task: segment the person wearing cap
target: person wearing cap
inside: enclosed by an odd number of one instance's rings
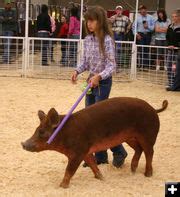
[[[147,9],[146,6],[142,5],[139,7],[139,11],[140,13],[137,18],[137,21],[134,21],[133,26],[133,33],[136,34],[136,43],[140,45],[150,45],[153,31],[154,31],[155,27],[155,18],[154,18],[150,15],[147,13]],[[149,63],[149,59],[148,55],[149,51],[147,47],[144,47],[141,52],[142,52],[143,56],[142,54],[143,63],[141,60],[140,64],[144,66],[148,66],[150,62]],[[136,27],[136,33],[135,30],[135,25]]]
[[[5,2],[5,7],[3,11],[1,12],[0,17],[0,22],[2,25],[2,36],[10,37],[14,36],[14,35],[17,31],[17,23],[16,14],[14,10],[12,10],[12,4],[8,2],[6,4]],[[3,39],[4,49],[3,59],[3,63],[9,64],[10,62],[10,51],[12,39],[6,38],[7,39]]]
[[[114,15],[110,18],[110,22],[112,23],[112,29],[114,33],[114,36],[115,40],[122,41],[125,39],[125,35],[128,31],[131,26],[131,22],[129,18],[121,13],[123,13],[123,7],[119,5],[117,6],[116,7],[116,14]]]

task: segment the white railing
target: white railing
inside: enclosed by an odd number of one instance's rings
[[[23,66],[25,61],[24,56],[25,53],[24,38],[20,37],[5,37],[1,36],[0,39],[0,76],[22,76],[24,73],[24,68]]]
[[[44,78],[69,79],[73,70],[80,61],[83,50],[83,40],[73,39],[62,39],[29,37],[25,46],[25,38],[19,37],[0,37],[0,76],[20,76]],[[147,82],[161,85],[172,84],[175,71],[173,68],[176,62],[177,55],[175,51],[166,47],[137,45],[133,42],[119,41],[116,44],[116,55],[117,69],[113,79],[116,81],[131,81],[135,79],[142,80]],[[86,73],[81,76],[85,79],[87,77]],[[11,42],[11,47],[7,47]]]

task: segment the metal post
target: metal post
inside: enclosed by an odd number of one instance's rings
[[[136,79],[137,67],[137,47],[136,42],[137,26],[137,18],[138,14],[139,0],[136,0],[136,7],[135,18],[134,22],[135,21],[134,37],[134,40],[132,48],[132,52],[131,65],[131,73],[130,77],[132,81],[133,80]]]
[[[79,47],[77,48],[81,49],[77,51],[79,51],[78,55],[79,53],[78,63],[80,63],[80,61],[82,53],[81,48],[82,50],[82,41],[83,43],[82,38],[82,32],[83,18],[83,12],[84,0],[81,0],[81,9],[80,24],[80,36]]]
[[[29,32],[29,0],[26,0],[26,13],[25,28],[25,46],[24,44],[25,48],[24,63],[24,74],[25,78],[27,74],[27,70],[29,63],[29,53],[28,55],[29,51],[28,49],[29,45],[29,40],[28,36]]]
[[[136,0],[136,6],[135,17],[134,21],[135,25],[134,34],[134,43],[136,43],[136,39],[137,29],[137,22],[138,10],[139,4],[139,0]]]

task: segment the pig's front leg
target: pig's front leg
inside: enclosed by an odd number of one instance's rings
[[[78,156],[80,155],[76,155],[72,158],[68,158],[68,165],[67,165],[64,177],[60,185],[60,187],[67,188],[69,187],[70,180],[75,173],[76,171],[83,159],[83,157]]]
[[[92,154],[88,154],[84,159],[84,160],[89,166],[93,172],[95,176],[95,178],[102,180],[103,180],[103,176],[97,166],[97,164],[93,155]]]

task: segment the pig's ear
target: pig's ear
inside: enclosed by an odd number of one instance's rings
[[[53,108],[52,107],[48,113],[48,120],[49,120],[51,125],[53,126],[51,127],[57,127],[59,120],[59,115],[57,111]]]
[[[46,115],[42,110],[39,110],[38,112],[38,116],[40,120],[41,121],[45,119]]]

